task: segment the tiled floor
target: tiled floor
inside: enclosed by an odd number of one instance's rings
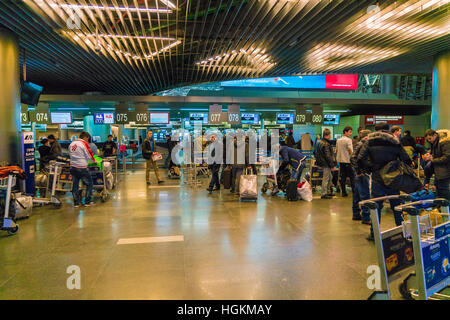
[[[372,292],[366,287],[368,265],[376,264],[375,246],[365,239],[370,227],[351,220],[351,197],[320,201],[317,194],[313,202],[288,202],[282,197],[260,196],[257,202],[241,202],[227,190],[210,195],[202,188],[194,189],[184,186],[180,188],[147,188],[142,170],[134,172],[129,170],[106,203],[97,202],[94,207],[74,209],[71,205],[71,197],[67,197],[61,210],[48,207],[34,208],[32,217],[20,222],[20,232],[13,236],[0,233],[0,299],[366,299]],[[116,245],[119,239],[128,238],[178,236],[184,236],[184,241]],[[66,285],[69,275],[66,271],[70,265],[79,266],[81,271],[81,290],[69,290]],[[383,218],[383,228],[393,226],[393,215],[387,211]],[[180,181],[171,180],[165,185],[175,185]],[[400,297],[393,287],[394,298]]]

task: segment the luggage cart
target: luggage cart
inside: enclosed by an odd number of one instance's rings
[[[272,193],[278,186],[277,176],[278,166],[279,160],[275,157],[260,156],[260,161],[262,166],[261,169],[261,173],[262,175],[266,175],[266,181],[263,185],[261,189],[261,193],[266,193],[267,190],[272,190]]]
[[[54,160],[50,161],[48,169],[47,184],[45,188],[45,197],[37,197],[33,198],[33,204],[44,205],[48,204],[52,204],[54,207],[59,208],[62,206],[62,203],[56,195],[57,190],[59,185],[61,191],[69,191],[62,188],[61,185],[62,182],[59,181],[62,169],[68,163],[64,162],[59,162]],[[46,196],[49,195],[49,197]]]
[[[401,225],[387,230],[381,231],[380,222],[377,211],[378,207],[377,202],[392,199],[399,199],[405,202],[411,199],[409,195],[391,195],[382,197],[369,199],[359,202],[360,207],[365,207],[369,209],[373,228],[376,251],[381,280],[381,290],[374,291],[367,300],[391,300],[391,293],[389,283],[398,277],[399,272],[404,270],[409,267],[413,266],[413,251],[411,243],[407,241],[403,235],[403,229]]]
[[[117,186],[118,182],[118,163],[117,156],[113,156],[109,157],[106,157],[102,158],[103,164],[103,169],[106,162],[109,162],[114,169],[113,180],[113,185],[111,189],[113,189]]]
[[[100,167],[96,166],[92,166],[88,167],[88,169],[91,175],[93,182],[93,191],[97,191],[99,195],[102,202],[104,202],[108,199],[109,195],[109,194],[106,181],[106,173],[105,169],[104,162],[109,162],[109,160],[102,160],[102,166],[101,170]],[[83,197],[86,190],[86,186],[83,185],[80,189],[81,194]]]
[[[10,214],[11,208],[14,204],[12,197],[12,188],[16,183],[17,179],[16,179],[19,172],[14,171],[10,171],[6,177],[0,177],[0,191],[5,194],[4,211],[3,209],[2,216],[0,222],[0,230],[7,231],[9,235],[13,235],[17,233],[20,226],[16,224],[14,217]]]
[[[419,300],[450,300],[450,240],[449,201],[445,199],[432,199],[413,202],[395,207],[396,210],[403,211],[407,213],[409,220],[403,223],[403,232],[405,237],[412,239],[413,249],[414,249],[415,273],[410,274],[400,285],[400,291],[408,298]],[[416,206],[430,203],[433,208],[441,208],[440,214],[442,222],[433,224],[430,214],[421,215],[421,210]]]

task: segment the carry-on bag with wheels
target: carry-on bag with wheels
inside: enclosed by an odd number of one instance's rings
[[[287,184],[286,191],[286,196],[288,201],[296,201],[298,200],[298,196],[297,185],[298,184],[296,179],[290,179]]]
[[[245,170],[245,175],[241,175],[240,180],[240,187],[239,185],[240,191],[240,197],[241,199],[250,200],[256,200],[257,198],[258,193],[257,182],[257,175],[253,174],[251,170]]]
[[[223,178],[222,176],[223,181],[222,181],[224,189],[229,189],[231,188],[232,172],[230,167],[228,166],[224,169],[223,174]]]
[[[31,196],[27,196],[19,194],[17,196],[15,195],[14,207],[13,209],[15,210],[14,214],[14,218],[17,220],[21,219],[25,219],[29,217],[32,211],[33,205],[33,199]]]

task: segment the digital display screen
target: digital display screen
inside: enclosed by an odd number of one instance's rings
[[[241,123],[244,124],[259,124],[259,114],[257,113],[241,113]]]
[[[189,120],[191,124],[196,124],[194,123],[203,124],[208,124],[208,113],[190,113]]]
[[[340,116],[339,114],[324,114],[324,119],[323,124],[328,125],[337,125],[339,124]]]
[[[94,124],[114,124],[114,113],[94,113]]]
[[[169,124],[169,113],[152,113],[154,112],[150,113],[150,124]]]
[[[277,113],[277,124],[293,124],[294,122],[294,114],[292,113]]]
[[[71,124],[72,122],[72,113],[70,112],[51,112],[51,123],[54,124]]]
[[[298,89],[323,89],[356,90],[358,87],[358,75],[354,74],[348,75],[320,75],[298,76],[250,79],[226,81],[220,83],[222,87],[234,87],[275,88]]]

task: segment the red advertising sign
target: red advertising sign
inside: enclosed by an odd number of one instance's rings
[[[404,117],[405,116],[395,115],[366,115],[365,120],[365,124],[368,125],[374,125],[384,123],[390,125],[403,125]]]
[[[350,75],[326,75],[325,78],[325,88],[328,89],[339,89],[356,90],[358,87],[358,76],[357,74],[354,74]]]

